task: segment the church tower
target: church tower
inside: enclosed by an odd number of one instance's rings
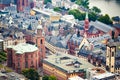
[[[23,11],[23,0],[17,0],[17,11],[19,12]]]
[[[43,30],[42,25],[38,25],[37,30],[37,34],[35,40],[36,38],[35,42],[38,47],[40,51],[40,55],[42,59],[45,58],[46,54],[45,56],[45,39],[43,35]]]
[[[107,47],[106,60],[106,70],[107,70],[113,73],[115,72],[115,60],[116,50],[116,46],[112,45],[109,45],[108,43]]]
[[[87,37],[88,35],[89,23],[88,12],[86,12],[86,15],[84,23],[84,37]]]
[[[84,23],[84,28],[86,32],[89,28],[89,23],[88,12],[86,12],[85,22]]]

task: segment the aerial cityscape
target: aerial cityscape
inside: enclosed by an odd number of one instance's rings
[[[120,80],[120,8],[120,0],[0,0],[0,80]]]

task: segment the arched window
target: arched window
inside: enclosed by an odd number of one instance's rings
[[[114,52],[112,52],[112,57],[114,57]]]
[[[43,44],[42,38],[40,41],[41,44]]]

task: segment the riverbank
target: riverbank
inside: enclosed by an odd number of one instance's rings
[[[116,16],[120,16],[120,0],[89,0],[89,4],[90,2],[89,6],[90,8],[94,6],[95,6],[101,9],[102,12],[100,12],[104,15],[105,14],[109,14],[110,17]]]

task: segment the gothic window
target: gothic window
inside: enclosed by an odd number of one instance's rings
[[[25,57],[27,60],[28,56],[28,55],[26,55]]]
[[[43,44],[42,38],[40,41],[41,44]]]
[[[31,64],[33,64],[33,61],[31,61]]]
[[[26,60],[25,67],[28,68],[28,62]]]
[[[31,54],[31,58],[33,58],[33,54]]]
[[[36,45],[37,43],[37,38],[36,40]]]
[[[18,61],[18,67],[20,67],[20,63]]]
[[[112,57],[114,57],[114,52],[112,52]]]
[[[113,66],[112,67],[113,69]]]

